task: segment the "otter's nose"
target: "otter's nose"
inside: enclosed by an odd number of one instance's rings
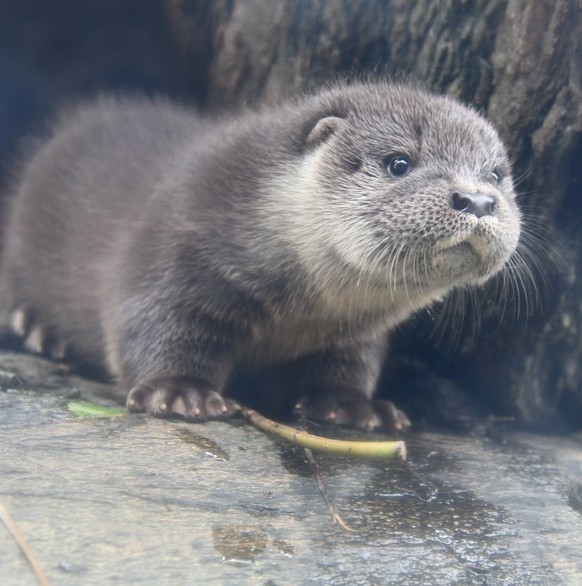
[[[497,198],[494,196],[477,192],[475,193],[466,193],[454,192],[451,197],[450,204],[453,209],[457,211],[472,214],[480,218],[484,216],[492,216],[496,214],[497,206]]]

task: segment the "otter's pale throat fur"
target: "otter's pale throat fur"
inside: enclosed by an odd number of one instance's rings
[[[451,100],[398,84],[344,84],[276,107],[217,121],[205,120],[186,109],[163,101],[105,99],[63,115],[48,139],[24,168],[7,225],[1,271],[3,318],[31,350],[107,369],[129,390],[128,408],[161,416],[177,415],[193,422],[232,415],[238,406],[222,393],[240,375],[279,367],[299,394],[299,406],[307,416],[367,428],[400,428],[409,424],[406,416],[387,401],[372,401],[391,328],[456,287],[481,284],[502,268],[516,248],[521,227],[507,156],[494,128],[475,112]]]

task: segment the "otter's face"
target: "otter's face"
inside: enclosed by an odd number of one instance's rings
[[[446,98],[431,96],[411,89],[387,87],[386,92],[374,94],[353,92],[345,116],[321,118],[308,138],[313,147],[311,167],[317,187],[317,208],[323,230],[322,254],[345,264],[343,269],[379,287],[417,292],[423,296],[446,291],[460,285],[482,283],[503,267],[517,246],[520,230],[520,214],[516,204],[509,164],[503,145],[493,127],[474,112]]]

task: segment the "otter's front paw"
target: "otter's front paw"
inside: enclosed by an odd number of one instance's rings
[[[163,418],[177,416],[187,421],[194,422],[227,418],[233,416],[241,409],[237,402],[224,398],[218,391],[203,389],[191,380],[182,378],[165,377],[145,380],[137,384],[129,393],[127,399],[127,408],[133,412],[146,412],[154,416]]]
[[[392,431],[400,431],[409,427],[411,423],[405,413],[399,409],[390,401],[377,400],[373,401],[362,395],[353,393],[342,395],[334,393],[328,393],[315,396],[305,396],[296,404],[295,411],[304,417],[326,423],[352,426],[367,431],[379,430]]]

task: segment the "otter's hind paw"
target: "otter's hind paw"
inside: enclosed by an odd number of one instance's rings
[[[390,431],[400,431],[409,427],[411,423],[405,413],[399,409],[390,401],[370,400],[363,394],[347,393],[342,396],[332,393],[327,393],[314,396],[304,396],[296,405],[295,412],[307,418],[331,424],[352,426],[367,431],[381,430]]]
[[[46,356],[56,361],[64,361],[67,355],[65,343],[55,336],[49,333],[44,327],[37,323],[32,314],[27,308],[21,306],[12,311],[10,318],[12,332],[20,339],[25,350],[31,353]]]

